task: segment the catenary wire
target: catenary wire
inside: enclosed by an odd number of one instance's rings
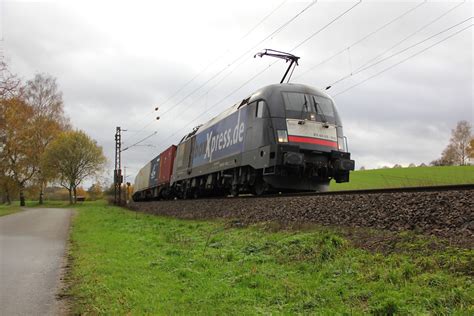
[[[129,149],[130,148],[135,146],[148,139],[157,134],[157,131],[154,132],[146,137],[125,148],[120,151],[123,152]]]
[[[161,114],[162,116],[164,115],[183,102],[189,97],[199,90],[232,66],[234,64],[240,60],[251,52],[258,46],[264,42],[271,37],[274,36],[280,32],[292,22],[315,4],[317,3],[317,1],[313,1],[294,16],[289,20],[283,24],[274,31],[261,40],[256,44],[246,51],[224,67],[210,78],[191,92],[181,99],[170,108],[166,111]]]
[[[219,104],[224,101],[247,84],[262,74],[276,63],[278,61],[275,61],[269,65],[265,68],[264,68],[256,74],[242,84],[236,89],[222,98],[211,106],[208,109],[213,108]],[[195,117],[184,126],[170,135],[166,138],[163,140],[165,141],[176,135],[186,128],[189,128],[189,124],[195,122],[206,114],[210,111],[205,111]]]
[[[182,87],[179,89],[170,97],[167,100],[160,104],[162,106],[167,103],[187,86],[208,69],[213,65],[219,60],[226,55],[229,50],[229,47],[225,52],[209,64],[200,72],[190,80]],[[246,38],[266,20],[289,0],[284,0],[286,1],[281,2],[277,7],[268,14],[253,27],[243,36],[239,40],[239,42]],[[195,92],[205,85],[220,74],[222,72],[218,72],[197,89],[194,90],[185,97],[175,104],[174,106],[181,103]],[[224,67],[222,71],[223,71],[233,64],[232,63]],[[162,115],[170,111],[173,107],[163,113]]]
[[[473,17],[469,17],[471,18],[466,19],[439,32],[426,38],[423,40],[411,45],[380,60],[374,63],[359,69],[349,74],[342,77],[328,85],[330,87],[334,86],[336,84],[357,74],[375,66],[385,61],[398,55],[427,41],[460,25],[463,24],[468,21],[473,19]]]
[[[322,31],[341,18],[350,11],[354,9],[358,5],[363,1],[359,0],[357,3],[334,18],[328,23],[306,38],[294,47],[291,51],[293,51],[301,46],[318,34]],[[257,73],[237,88],[220,100],[212,105],[209,109],[213,108],[221,103],[231,96],[236,92],[253,80],[262,74],[279,61],[277,60],[272,63]],[[167,140],[176,135],[186,128],[188,128],[190,124],[194,122],[209,112],[210,111],[205,111],[195,117],[190,121],[182,128],[176,131],[169,136],[164,139],[163,142]]]
[[[284,23],[274,31],[261,40],[251,48],[231,62],[232,63],[228,64],[209,79],[195,89],[185,97],[161,114],[160,116],[162,116],[169,112],[183,102],[189,97],[206,85],[208,83],[217,77],[234,64],[245,56],[259,45],[268,39],[274,36],[280,32],[285,28],[292,22],[317,3],[317,0],[312,2],[306,6],[294,16]],[[150,126],[154,121],[152,121],[143,127],[140,132],[146,129],[146,127]],[[190,84],[195,78],[189,81]]]
[[[360,4],[362,3],[362,0],[359,0],[358,2],[332,20],[320,29],[317,31],[313,33],[302,41],[297,45],[289,52],[291,52],[295,50],[304,44],[322,31],[328,27],[340,18],[352,10]]]
[[[329,61],[356,45],[362,42],[368,38],[376,34],[395,22],[399,20],[420,7],[428,1],[424,1],[418,4],[406,11],[396,17],[368,34],[357,40],[353,43],[342,49],[331,56],[325,59],[319,63],[295,77],[297,79],[303,76]]]
[[[340,92],[333,95],[333,97],[335,97],[347,92],[348,91],[364,83],[397,66],[424,52],[433,47],[438,45],[443,42],[464,31],[473,26],[474,24],[471,24],[461,29],[450,35],[419,51],[396,63],[371,76],[358,83],[355,84],[346,89],[345,89]]]
[[[437,17],[426,24],[422,26],[415,31],[410,34],[399,41],[381,53],[374,57],[369,60],[356,69],[356,71],[361,68],[362,68],[376,60],[380,57],[385,55],[387,53],[412,37],[425,29],[429,26],[438,21],[442,18],[450,13],[462,5],[466,3],[466,0],[462,2],[457,4],[448,10]]]
[[[178,94],[187,86],[201,75],[219,60],[226,55],[229,50],[229,48],[227,48],[223,54],[222,54],[207,65],[197,74],[191,79],[187,82],[182,87],[177,90],[169,97],[163,102],[159,104],[162,106],[166,104]],[[271,16],[287,2],[288,2],[288,0],[284,0],[276,7],[269,13],[265,16],[245,34],[238,40],[239,42],[245,39],[246,38],[261,25]]]
[[[194,81],[206,71],[219,60],[226,55],[230,48],[227,48],[224,53],[219,56],[209,63],[194,76],[183,85],[170,95],[165,101],[160,103],[160,107],[166,104],[170,101],[176,96],[190,84]],[[289,0],[284,0],[276,7],[269,13],[265,16],[245,34],[237,41],[239,42],[243,40],[247,37],[256,29],[262,24]],[[148,116],[155,113],[155,109],[147,114],[144,118],[137,120],[131,123],[131,125],[135,125],[140,123],[146,120]],[[147,127],[153,123],[153,120],[152,122],[136,132],[132,133],[137,133],[143,131]]]
[[[360,1],[336,17],[317,31],[313,33],[308,37],[306,38],[292,49],[291,51],[293,51],[322,31],[328,27],[333,23],[339,19],[353,9],[363,1]],[[240,87],[236,90],[234,90],[232,94],[239,90],[242,87],[247,83],[257,77],[269,68],[273,66],[276,62],[273,62],[266,68],[255,76],[251,78],[251,80],[248,80],[244,85]],[[215,84],[212,88],[205,93],[206,94],[216,86]],[[219,84],[222,80],[218,82]],[[227,98],[225,96],[224,100]],[[230,73],[226,76],[227,77]],[[221,101],[217,102],[220,103]],[[222,78],[223,79],[226,77]]]

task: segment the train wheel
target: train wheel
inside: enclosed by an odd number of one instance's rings
[[[316,190],[314,191],[319,192],[325,192],[329,190],[329,181],[324,181],[326,182],[323,182],[317,185]]]
[[[184,200],[189,199],[190,196],[189,191],[188,189],[184,189],[181,195],[182,199]]]
[[[260,196],[264,194],[267,188],[267,186],[265,182],[264,182],[262,178],[258,177],[255,181],[251,188],[251,191],[253,195]]]
[[[237,185],[233,185],[230,191],[230,195],[233,197],[238,197],[239,195],[239,189]]]

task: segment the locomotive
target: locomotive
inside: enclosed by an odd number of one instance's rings
[[[237,103],[206,123],[195,128],[183,137],[177,146],[173,145],[152,160],[140,170],[135,180],[133,201],[176,198],[197,198],[203,196],[230,195],[236,196],[245,193],[260,195],[270,192],[326,191],[332,178],[338,183],[349,181],[349,173],[354,169],[355,163],[350,157],[340,118],[332,98],[321,90],[303,84],[281,83],[264,87]]]

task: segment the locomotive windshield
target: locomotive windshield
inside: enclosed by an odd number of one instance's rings
[[[287,118],[304,119],[311,119],[312,116],[318,121],[326,122],[334,124],[337,124],[338,118],[333,103],[330,99],[321,96],[296,92],[282,92],[283,96]]]

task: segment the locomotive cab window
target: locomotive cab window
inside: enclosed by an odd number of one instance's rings
[[[334,109],[332,101],[326,98],[312,95],[314,96],[311,96],[314,106],[315,109],[318,114],[327,116],[334,117]]]
[[[338,120],[337,115],[335,111],[333,103],[330,99],[320,96],[309,94],[294,92],[282,92],[287,117],[297,119],[310,119],[314,116],[318,122],[319,121],[335,124]]]
[[[256,117],[259,118],[267,117],[268,116],[267,111],[267,109],[265,101],[261,100],[258,100],[256,104]]]

